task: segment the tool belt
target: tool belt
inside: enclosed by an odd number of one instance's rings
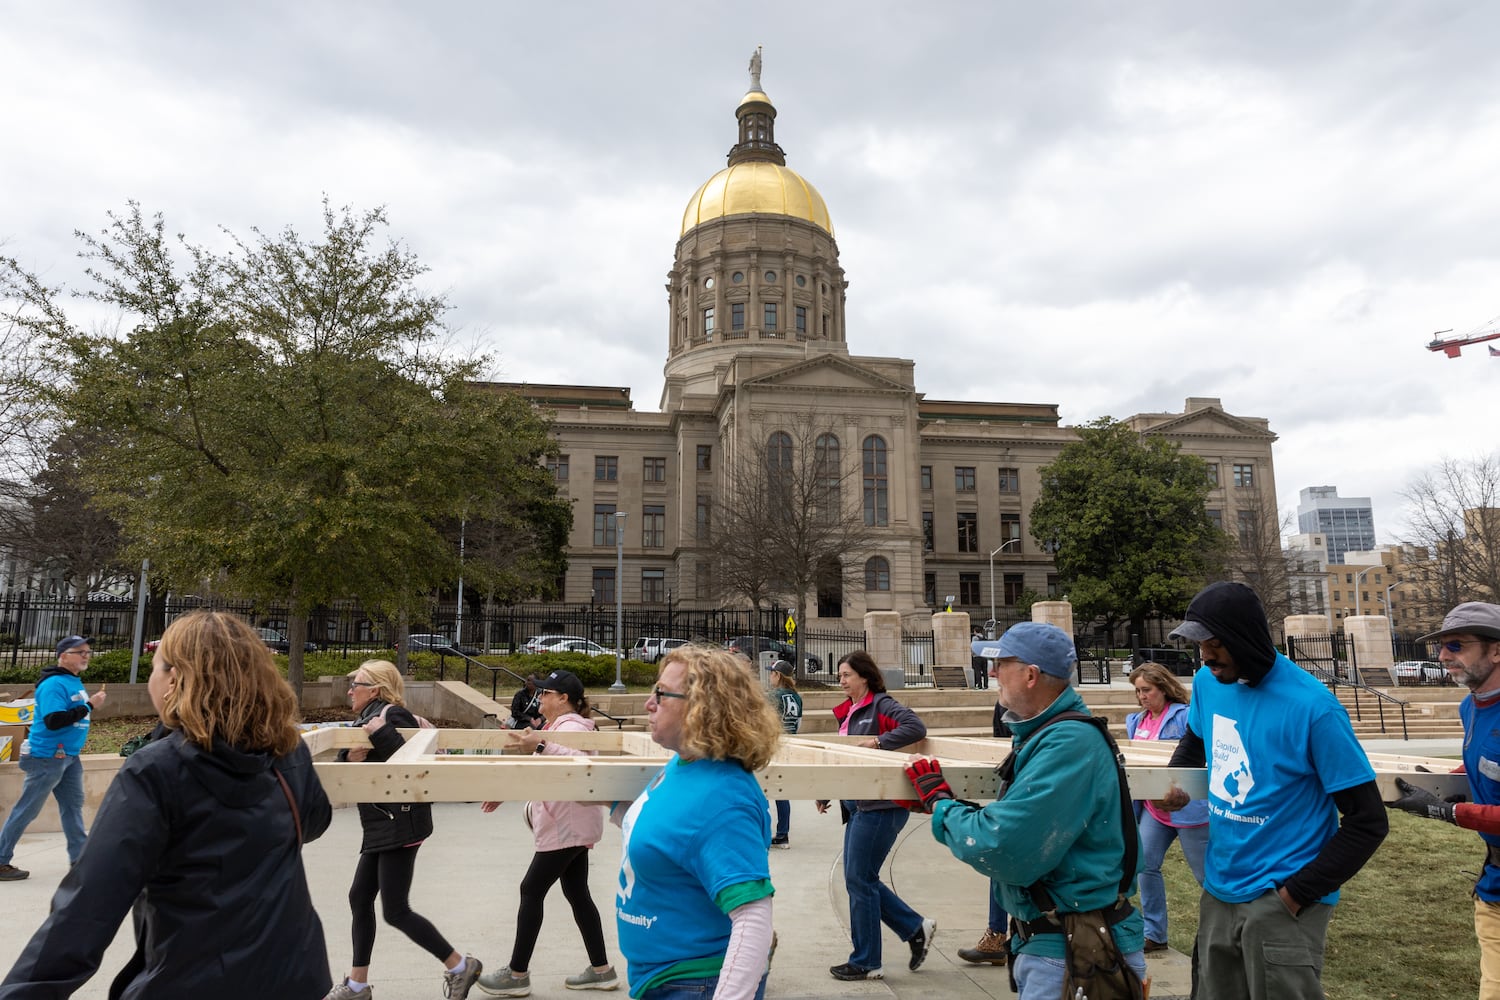
[[[1011,924],[1011,933],[1019,936],[1022,943],[1039,934],[1060,934],[1065,931],[1060,915],[1055,910],[1032,920],[1022,920],[1012,917]],[[1120,923],[1134,912],[1133,906],[1125,898],[1120,898],[1110,907],[1099,911],[1106,925],[1112,927]]]

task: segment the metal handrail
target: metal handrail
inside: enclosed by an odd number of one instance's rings
[[[1336,669],[1330,669],[1313,662],[1301,662],[1296,659],[1295,641],[1289,637],[1287,656],[1300,667],[1324,682],[1337,697],[1337,687],[1341,684],[1354,690],[1355,720],[1362,721],[1361,691],[1367,692],[1375,698],[1381,733],[1387,732],[1383,705],[1388,702],[1399,707],[1403,740],[1410,740],[1407,724],[1406,709],[1409,703],[1377,689],[1359,680],[1340,677]],[[1357,678],[1357,659],[1351,656],[1350,667]],[[1332,660],[1336,667],[1339,661]]]

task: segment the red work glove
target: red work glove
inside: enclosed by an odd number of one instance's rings
[[[935,803],[941,800],[955,798],[953,790],[944,777],[939,763],[935,760],[927,758],[918,758],[909,765],[905,769],[918,794],[923,811],[931,813]]]

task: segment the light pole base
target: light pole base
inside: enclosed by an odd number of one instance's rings
[[[614,694],[624,694],[628,692],[628,687],[621,682],[616,682],[608,688],[609,693]]]

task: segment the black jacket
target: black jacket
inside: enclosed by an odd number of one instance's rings
[[[281,771],[296,800],[304,841],[318,838],[329,825],[332,811],[303,744],[282,759],[218,744],[207,753],[175,732],[128,757],[104,797],[85,849],[53,897],[52,913],[33,936],[0,988],[0,998],[68,998],[94,973],[132,904],[141,896],[139,950],[133,961],[134,975],[117,979],[111,997],[133,998],[204,995],[220,1000],[257,1000],[269,996],[291,1000],[319,1000],[332,984],[322,926],[312,905],[291,807],[275,772]]]
[[[381,802],[357,804],[363,831],[361,853],[386,851],[421,842],[433,833],[432,806],[426,802],[404,803]],[[406,742],[397,730],[401,728],[414,729],[420,727],[415,717],[405,706],[391,705],[385,715],[386,724],[369,737],[372,745],[366,761],[382,762],[387,760]],[[360,726],[386,709],[388,703],[377,698],[368,703],[353,725]],[[338,760],[347,760],[347,751],[339,751]]]

